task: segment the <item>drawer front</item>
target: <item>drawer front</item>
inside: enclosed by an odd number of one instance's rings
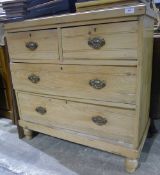
[[[123,67],[101,66],[81,66],[73,65],[75,66],[67,65],[63,66],[44,64],[12,64],[11,68],[12,70],[12,75],[15,89],[20,90],[38,93],[49,94],[67,97],[81,98],[86,99],[116,103],[135,104],[136,92],[136,67]]]
[[[9,50],[10,58],[14,60],[22,60],[22,61],[26,60],[27,62],[31,62],[37,60],[41,60],[44,62],[48,60],[52,61],[53,62],[58,62],[59,55],[58,52],[58,39],[57,30],[42,30],[40,31],[21,32],[17,33],[10,33],[7,35],[7,39]]]
[[[89,104],[79,103],[63,100],[50,98],[36,95],[18,92],[17,96],[18,100],[20,115],[20,119],[23,120],[52,127],[57,127],[63,129],[67,129],[71,131],[77,131],[81,133],[95,136],[103,138],[108,138],[116,140],[124,141],[125,142],[132,143],[133,139],[134,128],[135,116],[135,111],[99,106]]]
[[[104,24],[100,25],[84,26],[80,27],[66,28],[62,29],[62,41],[63,53],[64,61],[67,60],[71,59],[78,60],[80,59],[85,60],[93,60],[97,59],[100,60],[109,59],[107,60],[114,59],[120,59],[118,60],[125,59],[137,59],[137,54],[138,36],[137,32],[138,28],[137,22],[124,22],[120,23]]]

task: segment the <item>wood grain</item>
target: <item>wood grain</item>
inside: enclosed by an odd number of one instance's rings
[[[88,26],[76,27],[62,29],[62,44],[64,61],[66,59],[78,59],[78,60],[82,59],[83,61],[88,60],[92,60],[96,59],[100,60],[111,59],[127,59],[125,60],[137,59],[137,53],[138,37],[137,33],[138,27],[137,22],[124,22],[120,23],[115,23],[99,25],[92,25]],[[94,49],[89,46],[88,43],[89,40],[95,38],[95,37],[100,38],[105,40],[106,44],[100,49]],[[75,42],[77,43],[79,44],[75,44]]]
[[[35,60],[39,62],[42,60],[50,60],[53,62],[58,62],[59,57],[58,52],[58,37],[57,30],[43,30],[39,31],[32,31],[16,33],[8,34],[7,39],[9,51],[9,54],[12,61],[19,59],[24,60]],[[34,42],[38,44],[38,45],[37,49],[33,51],[27,48],[25,44],[29,42]]]
[[[17,90],[32,92],[37,93],[49,94],[53,95],[71,97],[80,98],[93,100],[104,101],[115,103],[131,104],[135,105],[136,95],[136,67],[128,67],[96,66],[90,66],[62,65],[36,64],[12,64],[11,66],[12,76],[14,84],[14,88]],[[97,79],[105,82],[106,86],[100,90],[95,89],[89,85],[89,81]],[[28,76],[33,75],[39,76],[40,80],[39,82],[35,84],[28,80]]]
[[[83,135],[76,132],[66,130],[55,127],[49,128],[51,127],[46,127],[46,126],[20,120],[19,122],[22,127],[25,128],[30,128],[30,129],[35,131],[44,133],[48,135],[52,136],[66,140],[76,143],[99,149],[105,151],[120,155],[128,158],[135,159],[139,158],[140,153],[142,148],[144,144],[144,142],[141,142],[140,147],[137,149],[132,148],[132,145],[114,142],[110,140],[103,140],[98,137],[93,137],[90,135],[83,134]],[[148,128],[146,128],[146,132],[143,138],[145,141],[148,129]]]
[[[55,99],[42,96],[25,93],[19,93],[17,95],[20,111],[20,116],[22,120],[31,122],[48,126],[52,127],[55,126],[57,127],[75,131],[82,133],[104,138],[109,138],[117,141],[121,141],[132,144],[133,138],[133,130],[134,132],[133,124],[135,120],[135,111],[107,107],[103,106],[99,106],[82,103],[76,103],[71,101]],[[92,121],[92,117],[96,116],[100,116],[106,119],[107,123],[101,127]],[[47,112],[43,115],[37,112],[36,109],[37,107],[41,107],[45,108]]]
[[[146,126],[149,120],[150,97],[151,91],[151,84],[152,70],[152,66],[153,38],[153,23],[154,21],[147,17],[142,17],[139,22],[140,23],[139,36],[139,45],[141,46],[139,49],[139,54],[141,58],[140,63],[137,70],[139,75],[137,81],[138,79],[137,98],[137,118],[136,127],[135,134],[137,135],[135,143],[135,146],[138,147],[141,140],[145,131]]]
[[[74,26],[76,22],[82,22],[84,23],[89,21],[93,21],[94,24],[94,20],[112,19],[112,20],[116,19],[117,20],[124,17],[128,17],[131,18],[137,16],[142,16],[146,14],[147,15],[151,16],[151,13],[149,14],[145,4],[140,4],[138,5],[132,6],[134,9],[134,13],[132,14],[125,14],[125,7],[121,7],[109,9],[105,9],[97,10],[89,12],[83,12],[79,13],[67,14],[55,16],[41,18],[34,20],[36,19],[27,20],[20,22],[11,23],[5,24],[5,29],[9,32],[16,31],[20,29],[23,30],[27,30],[30,28],[46,26],[45,28],[48,28],[49,25],[54,25],[65,24]]]
[[[10,55],[14,55],[11,65],[13,84],[16,92],[20,119],[19,124],[30,138],[32,131],[36,131],[70,141],[113,153],[121,155],[126,157],[126,170],[133,172],[138,165],[138,159],[144,144],[147,134],[149,126],[149,110],[150,94],[153,34],[153,25],[154,21],[153,16],[145,5],[134,5],[130,8],[134,9],[134,13],[130,14],[125,14],[125,7],[121,7],[73,14],[69,14],[33,20],[29,20],[6,25],[8,41],[13,44],[14,39],[20,46],[14,50],[11,46]],[[33,56],[29,53],[21,46],[25,38],[31,31],[43,47]],[[88,40],[97,37],[105,39],[105,44],[100,50],[95,50],[88,46]],[[102,89],[96,89],[91,86],[89,82],[97,79],[106,84]],[[103,117],[105,124],[102,126],[97,126],[91,117],[99,116]],[[36,83],[27,78],[32,75],[37,77]],[[20,36],[16,41],[16,36]]]

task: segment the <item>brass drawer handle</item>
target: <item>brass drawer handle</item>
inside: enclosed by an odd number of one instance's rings
[[[30,74],[32,75],[28,76],[28,80],[29,80],[33,83],[35,84],[39,82],[40,81],[40,77],[34,74]]]
[[[94,80],[90,80],[89,82],[90,86],[91,86],[96,89],[101,89],[105,87],[106,85],[105,81],[96,79]]]
[[[88,43],[89,46],[94,49],[98,49],[97,50],[102,48],[105,44],[106,43],[104,39],[102,38],[97,37],[93,38],[89,38]]]
[[[38,48],[38,44],[35,42],[27,42],[26,45],[27,48],[32,51],[36,50]]]
[[[40,106],[36,108],[35,111],[40,114],[43,115],[47,113],[47,112],[46,108]]]
[[[100,116],[94,116],[96,117],[92,117],[92,121],[97,125],[102,126],[107,124],[107,119],[104,118]]]

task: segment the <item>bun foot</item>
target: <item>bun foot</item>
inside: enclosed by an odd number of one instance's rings
[[[132,159],[126,158],[125,163],[125,167],[127,172],[130,173],[134,173],[138,167],[138,160],[136,159]]]
[[[33,137],[33,132],[32,131],[28,129],[24,129],[24,134],[26,139],[31,140]]]

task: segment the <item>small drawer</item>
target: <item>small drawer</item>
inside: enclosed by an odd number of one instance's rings
[[[131,104],[135,105],[136,97],[136,82],[137,84],[136,75],[137,71],[136,67],[110,66],[87,66],[69,65],[57,66],[59,65],[39,64],[15,64],[17,63],[11,65],[12,72],[12,76],[15,89],[20,90],[32,92],[39,93],[54,95],[58,96],[71,97],[75,98],[93,100],[107,102],[127,104]]]
[[[98,106],[90,104],[80,103],[76,102],[57,99],[45,97],[41,95],[37,95],[19,92],[17,93],[20,115],[20,120],[22,120],[51,127],[55,127],[61,129],[71,131],[69,132],[76,131],[80,134],[85,134],[93,136],[104,139],[108,138],[114,140],[123,142],[132,143],[133,141],[134,132],[135,114],[135,110],[127,110],[102,106]]]
[[[56,28],[55,30],[48,30],[32,31],[26,32],[10,33],[7,35],[7,39],[10,57],[13,61],[18,61],[19,63],[21,59],[22,62],[47,62],[58,62],[59,57],[58,48],[58,36]]]
[[[65,61],[74,60],[100,60],[110,60],[115,59],[120,60],[137,59],[138,36],[137,32],[138,30],[138,26],[136,21],[132,22],[127,22],[117,23],[105,24],[85,26],[68,28],[63,28],[62,31],[62,43],[63,53],[64,63]]]

